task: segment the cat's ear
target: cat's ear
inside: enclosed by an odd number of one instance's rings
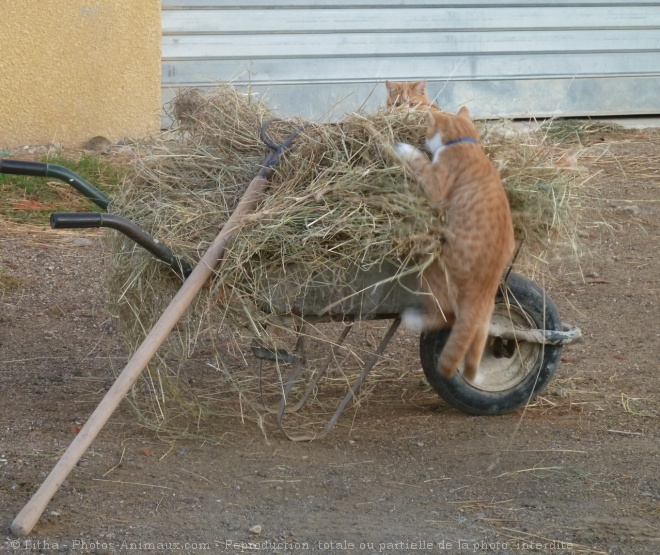
[[[421,80],[423,81],[418,81],[414,83],[413,84],[413,90],[417,93],[421,95],[425,95],[427,91],[427,81],[425,80]]]
[[[457,115],[463,117],[467,119],[472,120],[471,115],[467,107],[463,106],[464,107],[461,107]]]
[[[390,93],[391,94],[396,92],[396,86],[392,81],[386,80],[385,83],[386,88],[389,94]]]

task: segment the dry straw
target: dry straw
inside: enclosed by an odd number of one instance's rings
[[[293,298],[330,291],[330,296],[321,295],[328,305],[357,291],[351,270],[372,270],[389,260],[404,273],[413,273],[439,253],[437,238],[442,228],[442,216],[429,206],[391,149],[396,140],[421,145],[426,123],[424,112],[382,109],[372,114],[352,113],[333,123],[275,121],[267,130],[273,142],[280,142],[300,124],[306,125],[275,172],[270,189],[255,212],[244,221],[217,274],[173,334],[132,398],[145,424],[162,429],[203,433],[212,415],[225,414],[265,422],[266,411],[260,400],[280,391],[283,368],[276,364],[259,378],[259,364],[251,357],[250,344],[256,336],[269,345],[291,349],[295,332],[268,319],[273,312],[283,312]],[[111,210],[132,220],[195,264],[232,212],[269,150],[259,139],[260,126],[274,116],[265,104],[225,83],[206,93],[186,89],[170,105],[175,127],[158,141],[135,148],[134,169],[112,204]],[[546,250],[552,238],[573,236],[579,209],[577,169],[558,162],[565,152],[557,145],[549,144],[546,133],[520,133],[507,121],[481,126],[484,148],[500,170],[512,207],[517,234],[530,260]],[[181,284],[172,271],[126,239],[112,233],[109,240],[114,259],[110,287],[122,331],[133,347],[140,342]],[[326,385],[343,384],[366,356],[364,341],[337,351]],[[323,325],[311,325],[304,332],[319,343],[334,342]],[[310,347],[306,357],[310,373],[323,357]],[[273,287],[273,275],[285,276],[286,287]]]

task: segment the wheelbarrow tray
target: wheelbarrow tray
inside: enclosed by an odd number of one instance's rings
[[[343,319],[362,320],[396,318],[406,307],[422,308],[424,295],[419,292],[419,278],[416,272],[407,272],[398,265],[387,260],[381,263],[365,268],[354,265],[343,269],[328,270],[312,274],[304,266],[296,264],[289,265],[280,271],[266,275],[259,283],[259,298],[266,299],[259,307],[264,312],[279,316],[293,315],[316,320],[339,320]]]

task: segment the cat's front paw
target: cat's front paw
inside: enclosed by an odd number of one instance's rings
[[[402,158],[405,161],[412,161],[419,152],[418,148],[406,143],[400,142],[395,145],[395,150],[398,156]]]

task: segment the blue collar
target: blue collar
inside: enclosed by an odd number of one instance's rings
[[[443,147],[447,147],[455,144],[462,143],[470,143],[477,144],[477,141],[472,138],[468,137],[464,137],[456,140],[451,141],[447,143],[443,144]]]

